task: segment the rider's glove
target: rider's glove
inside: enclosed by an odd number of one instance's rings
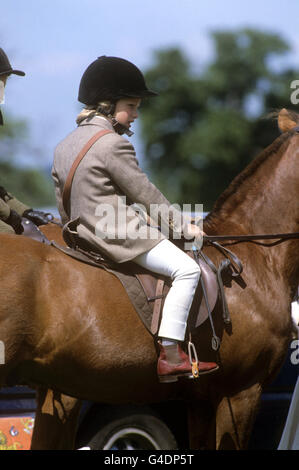
[[[35,225],[39,226],[40,225],[44,225],[48,223],[51,219],[49,216],[50,216],[50,214],[40,211],[31,209],[27,209],[23,214],[23,218],[24,217],[32,221]]]
[[[24,230],[22,224],[22,219],[20,215],[18,213],[11,209],[9,217],[5,220],[6,223],[12,226],[16,233],[17,234],[22,234]]]
[[[1,197],[4,201],[5,200],[5,196],[9,196],[6,190],[3,186],[0,186],[0,199]]]

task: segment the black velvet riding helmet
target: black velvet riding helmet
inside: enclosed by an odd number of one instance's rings
[[[140,70],[133,64],[127,60],[116,57],[102,56],[90,64],[82,76],[79,88],[78,101],[87,105],[95,105],[102,101],[108,101],[115,102],[119,99],[128,97],[141,98],[156,96],[157,94],[147,88],[144,77]]]

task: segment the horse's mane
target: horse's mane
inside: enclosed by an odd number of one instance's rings
[[[210,214],[206,217],[205,221],[208,223],[213,221],[212,220],[219,212],[223,206],[226,201],[233,195],[234,195],[243,183],[256,172],[259,167],[271,156],[277,153],[281,147],[283,143],[287,140],[292,132],[286,132],[281,135],[271,144],[260,153],[240,174],[236,176],[224,192],[220,195],[216,201]]]

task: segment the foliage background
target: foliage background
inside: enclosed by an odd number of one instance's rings
[[[18,165],[16,156],[20,150],[34,155],[36,151],[29,143],[29,133],[26,121],[12,119],[5,117],[5,125],[0,128],[0,185],[5,187],[7,191],[17,196],[17,198],[30,207],[40,207],[55,206],[55,199],[53,191],[53,187],[49,172],[39,165],[26,167]]]
[[[151,99],[144,103],[141,113],[142,135],[145,143],[147,168],[157,185],[166,193],[173,202],[203,203],[205,210],[211,210],[216,199],[232,180],[259,152],[273,141],[279,134],[277,123],[272,120],[269,114],[284,107],[296,110],[296,105],[290,104],[290,83],[299,76],[299,71],[291,68],[282,71],[274,69],[275,60],[288,52],[291,47],[276,34],[265,33],[251,29],[243,29],[236,31],[217,31],[212,33],[216,53],[215,58],[200,74],[193,72],[191,63],[178,48],[155,51],[155,64],[147,71],[146,76],[149,86],[160,94],[159,98]]]
[[[89,63],[102,54],[127,58],[145,71],[152,87],[161,92],[157,100],[145,102],[138,121],[134,126],[135,135],[130,139],[135,147],[141,165],[170,200],[174,202],[202,202],[208,211],[215,199],[247,162],[278,135],[276,124],[266,119],[268,113],[279,107],[293,107],[290,102],[290,82],[298,78],[299,31],[298,26],[299,4],[297,0],[286,0],[283,9],[280,0],[242,2],[215,0],[212,4],[198,0],[165,0],[156,4],[149,0],[128,0],[126,6],[119,0],[109,3],[96,0],[79,0],[56,0],[40,2],[36,0],[12,0],[1,5],[0,24],[0,46],[4,48],[14,66],[27,72],[25,77],[10,76],[6,89],[6,103],[2,108],[6,124],[0,131],[0,183],[29,205],[37,206],[54,204],[54,194],[50,174],[54,148],[75,126],[75,119],[80,107],[77,100],[78,86],[83,72]]]

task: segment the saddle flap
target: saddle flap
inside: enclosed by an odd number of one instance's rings
[[[200,284],[196,295],[200,297],[195,299],[194,312],[192,324],[195,329],[202,324],[209,316],[208,305],[210,312],[212,312],[216,304],[218,297],[218,284],[216,275],[210,267],[203,260],[199,259],[198,262],[200,266],[202,281],[204,284],[207,297],[208,307]],[[159,322],[159,318],[162,314],[163,302],[170,288],[169,279],[159,279],[158,275],[151,273],[146,274],[135,274],[139,281],[147,297],[148,302],[152,302],[153,312],[152,324],[150,329],[152,334],[156,334],[157,332]],[[158,284],[162,282],[167,281],[163,284]],[[188,253],[192,257],[192,253]],[[192,328],[191,324],[188,325],[193,329]]]
[[[201,269],[201,276],[206,290],[210,312],[212,312],[216,304],[218,297],[218,286],[217,279],[215,274],[212,270],[203,260],[199,259],[198,261]],[[203,293],[201,288],[201,297],[200,304],[197,315],[195,323],[195,327],[199,326],[207,319],[209,315],[208,310]]]

